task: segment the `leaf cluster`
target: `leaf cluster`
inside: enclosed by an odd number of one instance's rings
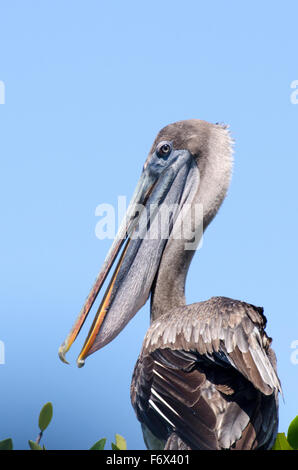
[[[28,441],[29,447],[32,450],[46,450],[45,445],[41,446],[40,443],[44,432],[47,428],[52,420],[53,414],[53,406],[51,402],[47,402],[42,408],[40,412],[38,422],[38,426],[40,431],[36,440],[35,441],[31,440]],[[121,435],[117,434],[115,436],[115,443],[110,444],[113,450],[127,450],[126,440]],[[8,438],[0,441],[0,450],[13,450],[13,442],[11,438]],[[89,450],[104,450],[106,443],[106,438],[102,438],[93,445]]]

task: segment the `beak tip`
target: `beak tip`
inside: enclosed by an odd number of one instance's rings
[[[58,355],[61,361],[66,364],[70,364],[69,363],[66,359],[65,356],[66,350],[64,344],[63,344],[59,347],[58,354]]]
[[[78,368],[82,368],[85,364],[85,360],[79,357],[77,360],[77,364]]]

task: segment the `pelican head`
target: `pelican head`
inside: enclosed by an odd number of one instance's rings
[[[119,253],[122,249],[117,265],[97,312],[87,337],[77,361],[79,368],[84,364],[86,357],[113,340],[148,299],[158,272],[161,261],[165,254],[175,256],[181,251],[181,265],[187,268],[199,242],[202,233],[217,212],[226,194],[230,180],[232,165],[231,139],[227,127],[194,119],[174,123],[165,127],[158,133],[146,160],[138,183],[124,219],[86,301],[71,331],[59,349],[59,355],[62,361],[66,362],[65,355],[76,338],[95,300],[98,293]],[[180,268],[175,276],[186,276],[185,269]],[[193,210],[195,205],[202,209],[197,212]],[[185,242],[190,242],[188,249]]]

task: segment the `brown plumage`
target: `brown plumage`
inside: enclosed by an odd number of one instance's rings
[[[142,422],[146,444],[150,449],[151,445],[146,428],[169,449],[266,449],[272,446],[277,430],[277,395],[280,385],[276,373],[275,357],[270,345],[271,341],[264,331],[266,320],[261,309],[242,302],[222,297],[214,297],[209,300],[177,309],[152,322],[144,340],[143,347],[134,371],[131,387],[131,399],[138,418]]]

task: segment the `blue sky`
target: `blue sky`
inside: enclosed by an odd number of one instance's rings
[[[45,434],[45,443],[49,449],[86,449],[102,436],[112,440],[116,431],[126,437],[130,449],[144,449],[141,432],[129,400],[129,388],[133,367],[149,324],[149,303],[142,309],[115,341],[89,358],[83,370],[76,368],[75,361],[91,322],[90,318],[69,355],[70,366],[62,365],[57,356],[57,350],[77,315],[110,245],[111,240],[97,240],[95,208],[102,203],[117,204],[118,195],[131,196],[153,139],[161,127],[177,120],[195,118],[229,123],[235,143],[235,163],[230,191],[217,217],[205,233],[203,246],[192,262],[187,281],[187,302],[191,303],[217,295],[224,295],[263,306],[268,320],[267,333],[272,336],[285,398],[280,407],[280,431],[286,430],[289,422],[297,413],[298,364],[291,363],[291,343],[298,339],[297,290],[297,243],[298,105],[291,103],[291,83],[298,78],[297,53],[297,5],[296,1],[273,2],[199,1],[127,2],[71,1],[2,1],[0,5],[0,79],[5,85],[5,104],[0,105],[1,138],[0,143],[1,264],[0,279],[1,300],[0,339],[5,344],[5,364],[1,364],[0,438],[13,437],[16,449],[26,448],[28,439],[36,439],[38,413],[44,402],[53,401],[54,419]]]

